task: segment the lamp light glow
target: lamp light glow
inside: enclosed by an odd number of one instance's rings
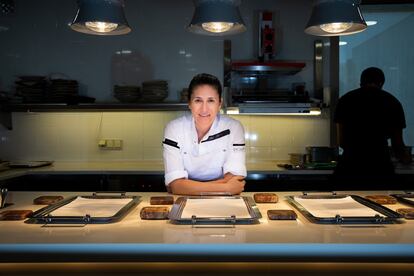
[[[114,30],[118,27],[118,24],[114,23],[100,22],[91,22],[87,21],[89,22],[85,22],[85,26],[89,29],[96,32],[105,33],[110,32]]]
[[[209,32],[216,33],[220,33],[229,31],[234,25],[234,23],[228,22],[205,22],[207,23],[202,23],[202,28],[207,31]]]
[[[334,23],[322,24],[321,23],[320,28],[324,31],[329,33],[333,33],[335,34],[344,32],[351,28],[353,24],[352,23],[340,22],[332,22]]]

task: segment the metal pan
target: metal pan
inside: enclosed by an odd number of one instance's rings
[[[294,196],[286,196],[287,201],[301,213],[310,221],[314,223],[321,224],[379,224],[399,222],[397,221],[403,217],[399,214],[381,205],[356,195],[338,195],[334,194],[332,195],[307,195],[299,196],[300,198],[315,199],[333,199],[344,198],[350,196],[354,200],[359,203],[369,208],[374,210],[381,215],[369,216],[343,216],[337,215],[333,217],[316,217],[305,208],[298,202],[296,201]]]
[[[224,225],[247,224],[255,224],[259,223],[259,219],[262,217],[260,212],[255,204],[254,200],[250,197],[232,196],[222,197],[224,196],[200,196],[198,197],[179,197],[175,202],[169,214],[169,218],[172,223],[177,224],[205,225]],[[203,199],[207,200],[212,199],[224,199],[228,200],[235,199],[243,199],[249,214],[248,218],[244,218],[234,216],[224,217],[220,217],[216,216],[212,217],[199,217],[195,214],[189,218],[183,218],[182,215],[188,199]]]
[[[112,195],[99,195],[94,193],[90,196],[76,196],[65,199],[58,202],[49,206],[43,208],[33,213],[31,217],[25,222],[34,224],[38,223],[43,224],[100,224],[113,223],[119,221],[129,213],[135,206],[139,204],[141,197],[139,196],[126,196],[125,193],[120,193],[122,194],[118,196]],[[108,217],[94,217],[87,214],[83,216],[52,216],[51,213],[56,210],[68,204],[73,201],[79,197],[89,199],[120,199],[127,198],[132,199],[128,203],[112,216]]]

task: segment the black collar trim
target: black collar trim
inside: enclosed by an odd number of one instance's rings
[[[215,140],[228,135],[230,134],[230,130],[228,129],[227,129],[223,131],[213,135],[211,135],[205,140],[200,142],[202,143]]]

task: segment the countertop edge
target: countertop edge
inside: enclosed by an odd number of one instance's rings
[[[153,262],[168,261],[178,262],[183,261],[199,261],[218,262],[241,261],[298,261],[359,262],[414,262],[414,244],[322,244],[318,243],[304,244],[193,244],[116,244],[112,243],[102,244],[71,244],[0,244],[0,262],[37,262],[93,262],[106,260],[118,262],[139,261],[149,261]]]

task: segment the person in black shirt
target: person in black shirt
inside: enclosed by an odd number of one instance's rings
[[[394,179],[394,167],[391,160],[390,151],[388,145],[388,140],[391,139],[391,145],[396,157],[403,163],[411,163],[411,153],[408,153],[405,146],[402,133],[406,125],[404,113],[401,103],[392,95],[382,89],[385,79],[384,74],[380,68],[371,67],[364,70],[361,75],[360,88],[347,93],[339,99],[335,112],[334,118],[337,128],[338,141],[339,145],[343,150],[343,154],[339,158],[337,166],[334,172],[335,179],[339,179],[348,181],[361,180],[360,183],[380,185],[390,181]]]

